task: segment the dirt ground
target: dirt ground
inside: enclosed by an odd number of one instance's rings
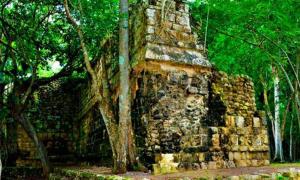
[[[130,177],[137,180],[149,179],[152,180],[170,180],[187,177],[190,178],[198,178],[203,177],[210,178],[208,177],[227,176],[231,176],[247,174],[253,174],[251,175],[260,174],[268,174],[275,173],[281,171],[288,170],[291,168],[299,169],[300,171],[300,163],[294,163],[290,164],[273,164],[269,166],[259,167],[247,167],[241,168],[225,169],[207,170],[203,170],[187,171],[161,175],[152,175],[151,173],[135,172],[130,172],[120,175],[126,177]],[[91,166],[93,167],[82,167],[78,168],[74,167],[71,169],[75,169],[84,172],[88,172],[98,174],[111,174],[111,170],[110,168]]]

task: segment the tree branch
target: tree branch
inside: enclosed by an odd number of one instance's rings
[[[296,91],[295,90],[293,85],[287,73],[282,64],[278,61],[263,47],[262,48],[262,44],[263,40],[261,43],[257,44],[251,42],[238,36],[232,35],[218,29],[214,29],[218,32],[225,35],[233,38],[238,39],[246,43],[254,46],[257,47],[262,50],[266,52],[280,67],[280,68],[283,72],[289,85],[292,92]],[[262,35],[264,38],[272,43],[282,51],[283,51],[288,60],[288,61],[292,67],[294,74],[296,78],[296,80],[298,87],[300,87],[299,78],[298,80],[298,75],[295,70],[292,63],[285,50],[283,49],[276,43],[266,36],[264,35]],[[298,97],[296,100],[296,101],[299,107],[300,107],[300,101]],[[255,33],[257,31],[252,30],[252,32],[254,32]]]
[[[270,108],[268,100],[267,90],[267,86],[265,81],[263,77],[261,76],[260,75],[261,82],[263,86],[263,90],[264,104],[266,110],[270,120],[271,120],[272,128],[273,137],[275,137],[274,131],[275,133],[274,125],[274,121],[275,121]]]
[[[84,60],[88,73],[91,75],[93,83],[98,84],[97,81],[97,79],[95,71],[93,69],[89,60],[89,57],[87,49],[85,44],[84,39],[83,33],[81,29],[71,15],[70,12],[68,4],[68,0],[64,0],[64,5],[67,18],[71,23],[74,28],[77,32],[80,40],[81,47],[83,52]]]
[[[37,65],[38,65],[37,61],[40,60],[41,57],[40,56],[39,45],[37,45],[36,48],[37,54],[36,61],[33,66],[32,73],[31,81],[21,101],[21,104],[24,105],[28,97],[32,91],[32,88],[34,84],[35,79],[36,79],[37,74],[36,70],[37,72]]]
[[[300,82],[298,76],[298,74],[297,74],[293,64],[287,53],[279,44],[275,42],[270,38],[264,34],[259,32],[255,29],[251,27],[249,27],[252,32],[257,33],[264,37],[264,38],[270,42],[282,51],[287,59],[292,69],[294,74],[297,81],[297,83],[300,89]]]
[[[261,44],[256,44],[245,39],[235,35],[232,35],[228,33],[218,29],[214,28],[217,32],[230,37],[233,38],[238,39],[250,45],[256,46],[257,47],[261,47],[259,45]]]
[[[16,52],[19,52],[17,50],[8,44],[3,41],[1,37],[0,41],[0,45],[1,44],[12,50]]]

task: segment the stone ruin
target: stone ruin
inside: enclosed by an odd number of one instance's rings
[[[256,110],[254,84],[248,76],[230,76],[216,70],[205,56],[203,46],[197,42],[197,37],[192,31],[188,3],[178,0],[169,0],[164,3],[160,0],[144,0],[131,9],[130,20],[130,62],[132,69],[131,77],[133,97],[132,104],[132,116],[139,157],[143,163],[152,168],[156,174],[176,171],[182,169],[210,169],[252,166],[263,166],[269,164],[269,142],[264,113]],[[49,150],[53,149],[57,151],[50,151],[51,157],[57,155],[62,158],[61,151],[65,151],[65,155],[87,160],[95,160],[104,164],[111,158],[110,149],[106,131],[99,112],[94,108],[96,102],[91,93],[89,83],[79,81],[76,88],[68,91],[61,82],[59,87],[49,89],[47,94],[43,93],[43,88],[37,93],[44,96],[43,101],[48,103],[38,103],[37,108],[45,111],[39,112],[44,115],[37,118],[32,117],[32,120],[46,118],[49,125],[45,125],[43,133],[39,133],[41,139]],[[19,135],[17,139],[19,151],[28,153],[17,159],[17,165],[23,165],[27,163],[38,162],[34,148],[26,135],[19,129]],[[112,61],[113,50],[108,50],[103,56],[108,58],[107,62],[109,82],[114,85],[111,90],[118,94],[118,81],[116,63]],[[96,72],[100,69],[97,62],[95,68]],[[49,115],[54,120],[49,122]],[[57,103],[54,107],[51,102]],[[115,98],[114,103],[118,103]]]
[[[140,131],[136,131],[138,146],[145,157],[154,163],[153,168],[156,173],[162,173],[180,169],[190,169],[194,168],[211,169],[269,165],[269,146],[267,130],[262,121],[264,116],[256,110],[254,86],[250,78],[244,76],[232,77],[213,69],[211,64],[204,55],[202,46],[197,43],[197,38],[191,29],[188,4],[181,1],[166,1],[165,10],[162,9],[162,1],[148,1],[145,9],[140,9],[136,12],[132,27],[133,38],[132,59],[135,63],[137,89],[134,102],[134,118]]]

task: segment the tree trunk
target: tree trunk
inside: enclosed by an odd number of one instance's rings
[[[274,72],[275,72],[274,87],[274,104],[275,108],[274,119],[274,135],[275,147],[275,151],[274,160],[278,160],[283,161],[283,153],[281,137],[280,120],[280,109],[279,92],[279,79],[278,74],[275,69]]]
[[[290,136],[289,149],[289,155],[290,161],[293,161],[293,155],[292,151],[293,147],[293,138],[292,134],[293,128],[293,117],[291,120],[290,130],[289,134],[290,132]]]
[[[28,135],[33,141],[36,147],[40,157],[43,169],[43,173],[46,178],[50,176],[49,175],[51,168],[48,158],[46,150],[43,144],[38,138],[34,128],[31,123],[31,122],[26,119],[20,114],[13,114],[14,118],[19,122],[24,129]]]
[[[298,101],[300,97],[299,96],[299,92],[300,90],[297,85],[297,80],[295,80],[295,105],[296,111],[298,122],[298,127],[300,131],[300,106],[298,102],[297,104],[297,99]],[[298,50],[296,61],[296,74],[299,78],[300,73],[299,75],[300,70],[299,72],[300,64],[300,50]]]
[[[281,140],[284,141],[285,136],[284,136],[285,134],[285,130],[284,132],[286,125],[287,117],[290,107],[291,101],[294,95],[295,94],[292,94],[289,99],[284,113],[282,122],[281,131]]]
[[[126,170],[126,164],[133,165],[132,163],[135,161],[135,156],[132,148],[133,138],[131,118],[131,110],[130,79],[129,75],[130,71],[129,58],[129,31],[128,26],[129,28],[128,19],[129,15],[128,10],[128,0],[120,0],[120,11],[119,34],[119,59],[120,81],[119,108],[119,142],[120,150],[119,148],[120,153],[117,158],[118,158],[117,162],[120,170],[122,171],[124,168],[124,173]]]
[[[122,158],[125,152],[125,159],[126,157],[126,149],[122,148],[122,145],[124,148],[124,146],[120,140],[120,136],[119,131],[120,133],[120,128],[116,122],[116,120],[112,111],[112,107],[107,107],[109,106],[103,99],[102,101],[99,105],[99,109],[102,115],[108,134],[109,140],[111,146],[113,157],[113,172],[116,173],[120,174],[121,173],[125,173],[127,169],[126,166],[126,158],[125,161]]]
[[[275,137],[275,133],[274,122],[274,118],[270,109],[269,103],[268,102],[268,98],[267,89],[266,85],[262,82],[263,86],[263,91],[264,103],[265,109],[269,118],[271,122],[271,126],[272,132],[273,137]]]
[[[0,156],[0,180],[1,180],[2,168],[1,153]]]

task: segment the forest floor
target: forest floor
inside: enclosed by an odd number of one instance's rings
[[[153,180],[166,180],[184,178],[186,177],[191,178],[202,178],[200,177],[207,178],[221,176],[225,177],[228,176],[235,176],[248,174],[253,175],[266,174],[270,174],[282,171],[288,170],[292,168],[300,170],[300,163],[276,163],[269,166],[257,167],[248,167],[228,169],[205,170],[200,170],[186,171],[169,174],[158,175],[154,175],[150,173],[136,172],[129,172],[120,176],[129,177],[138,180],[148,179]],[[86,167],[68,167],[68,169],[76,170],[82,172],[97,174],[110,175],[112,169],[104,167],[88,166]]]

